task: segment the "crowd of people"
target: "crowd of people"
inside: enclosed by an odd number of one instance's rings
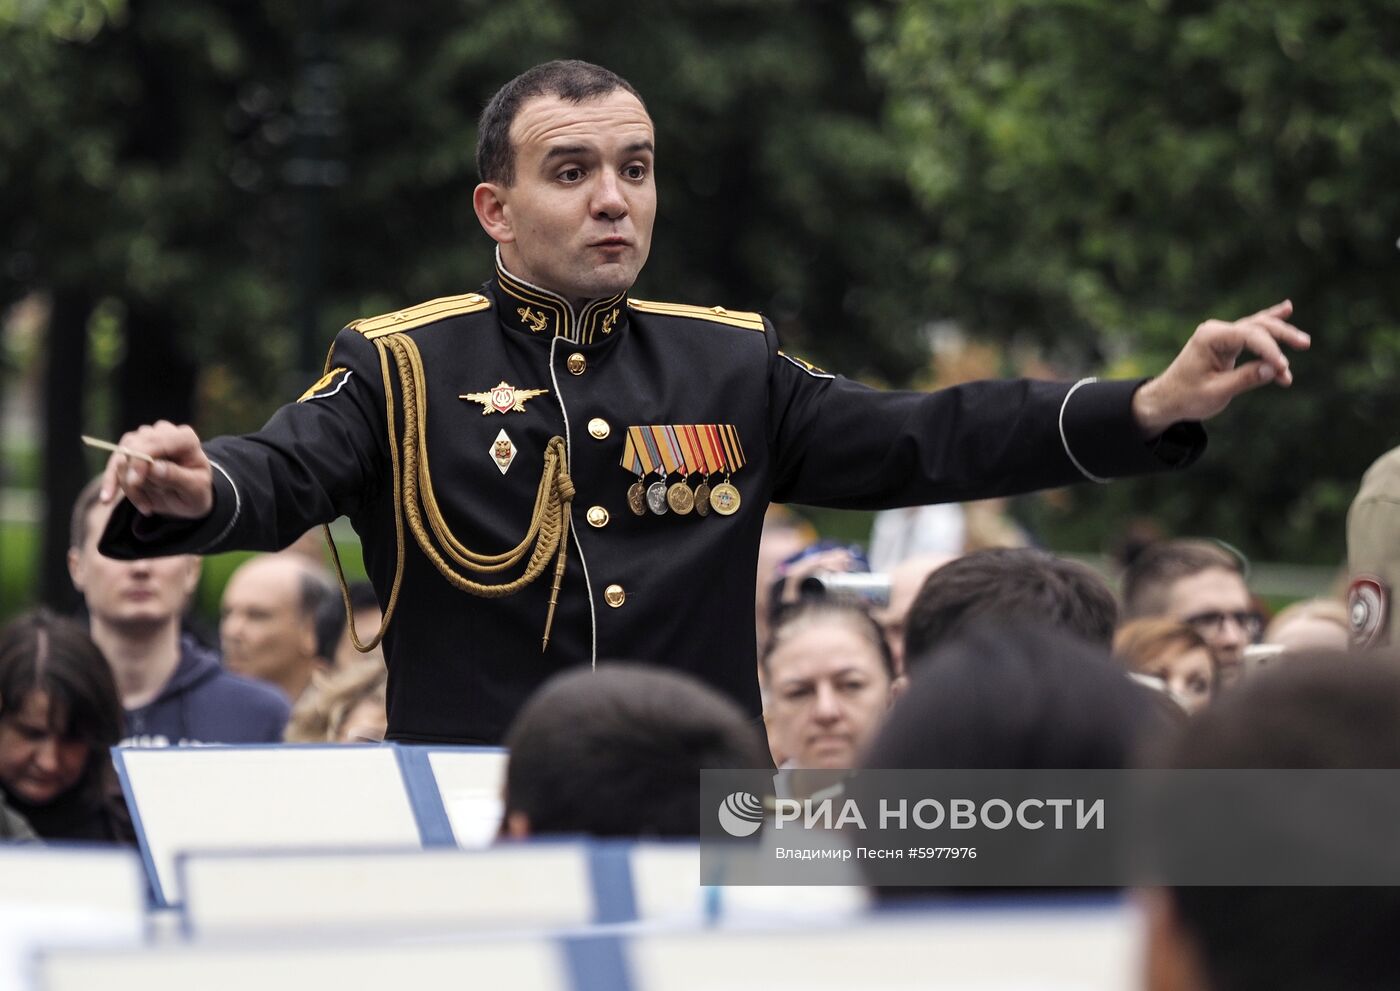
[[[121,562],[99,554],[95,544],[112,509],[98,500],[97,478],[80,492],[72,511],[68,560],[71,581],[84,600],[79,616],[64,617],[42,608],[24,614],[4,628],[0,672],[0,837],[133,844],[136,837],[108,755],[111,746],[151,747],[298,742],[379,742],[385,734],[385,670],[379,653],[360,654],[349,645],[345,606],[314,545],[251,557],[236,568],[223,592],[217,636],[206,638],[188,613],[203,562],[192,554]],[[350,588],[351,603],[361,627],[378,622],[379,609],[368,583]]]
[[[796,516],[776,507],[767,518],[757,588],[762,731],[734,700],[690,677],[634,660],[561,674],[530,698],[510,727],[501,841],[551,835],[695,837],[698,774],[704,768],[1127,768],[1150,758],[1180,767],[1392,767],[1400,751],[1400,695],[1400,664],[1381,651],[1367,660],[1345,653],[1354,631],[1342,597],[1297,601],[1268,617],[1241,555],[1210,540],[1160,540],[1136,550],[1115,582],[1087,565],[1028,546],[914,553],[871,575],[861,549],[833,547]],[[8,840],[134,843],[133,828],[112,771],[109,747],[279,742],[374,742],[384,738],[386,678],[381,656],[352,649],[342,601],[313,549],[253,556],[234,572],[224,592],[216,645],[202,643],[185,616],[202,564],[195,555],[117,562],[96,553],[95,538],[109,512],[89,485],[74,507],[69,569],[86,608],[74,619],[35,609],[10,623],[0,636],[0,834]],[[1166,891],[1151,895],[1153,962],[1173,988],[1186,959],[1203,968],[1256,970],[1255,937],[1221,921],[1224,912],[1265,925],[1305,908],[1316,893],[1262,899],[1244,889]],[[1355,967],[1372,967],[1366,911],[1396,919],[1387,888],[1363,896],[1331,899],[1325,934],[1352,947]],[[381,615],[371,589],[357,584],[347,591],[359,627],[373,629]],[[920,888],[883,889],[886,898],[928,894]],[[1269,967],[1284,968],[1290,958],[1273,954]]]
[[[860,548],[833,547],[797,516],[775,507],[764,527],[756,607],[763,734],[736,708],[730,721],[755,736],[774,767],[785,769],[851,768],[865,761],[894,713],[905,713],[946,739],[926,751],[926,766],[976,766],[989,746],[1004,766],[1032,766],[1047,753],[1045,741],[1012,732],[1020,692],[1039,706],[1074,678],[1044,680],[1057,650],[1039,646],[1049,630],[1065,635],[1089,664],[1109,660],[1124,674],[1124,693],[1155,700],[1156,723],[1177,723],[1206,709],[1240,680],[1290,654],[1347,649],[1351,626],[1341,597],[1296,601],[1269,618],[1248,584],[1245,560],[1225,544],[1204,540],[1159,540],[1140,549],[1125,563],[1117,585],[1087,565],[1029,546],[986,547],[966,553],[884,550],[887,572],[873,575]],[[373,742],[384,739],[386,678],[381,656],[352,649],[343,602],[313,546],[254,556],[234,571],[223,593],[217,645],[202,643],[185,617],[202,562],[193,555],[116,562],[97,553],[96,538],[110,513],[92,483],[79,496],[72,513],[70,572],[86,608],[75,620],[36,610],[7,627],[0,680],[0,780],[12,832],[58,839],[132,840],[106,747],[293,742]],[[571,735],[586,729],[611,691],[634,707],[645,697],[659,714],[652,735],[637,710],[609,725],[598,715],[600,738],[616,736],[626,722],[634,738],[619,739],[617,759],[671,744],[685,722],[677,714],[708,713],[730,741],[709,751],[692,740],[677,743],[678,753],[741,761],[743,731],[719,725],[731,701],[712,691],[714,704],[678,701],[669,693],[701,690],[638,664],[593,681],[588,671],[560,679],[522,711],[508,738],[511,749],[537,741],[541,756],[569,749],[548,744],[553,710],[581,704],[583,713],[560,719]],[[946,685],[926,702],[901,701],[914,686],[955,676],[953,658],[993,654],[1028,658],[1019,675],[995,672],[990,656],[966,675],[1000,680],[986,727],[961,725],[976,710],[959,701],[948,714],[938,707],[960,697]],[[381,614],[371,588],[359,583],[347,589],[359,628],[374,628]],[[1093,726],[1093,709],[1072,706],[1053,721],[1056,732]],[[998,648],[972,646],[992,628],[1004,639]],[[527,816],[537,833],[554,819],[535,809]],[[1125,765],[1128,751],[1113,739],[1111,767]],[[673,829],[690,834],[694,818],[679,817]],[[513,780],[530,764],[522,749]]]

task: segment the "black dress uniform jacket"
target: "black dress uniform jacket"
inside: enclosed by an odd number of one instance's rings
[[[425,448],[440,516],[462,545],[484,554],[505,551],[520,542],[531,522],[547,443],[564,437],[573,488],[568,558],[548,647],[540,649],[553,571],[506,598],[480,598],[452,586],[406,532],[398,608],[385,636],[390,739],[496,743],[531,690],[561,669],[613,659],[638,660],[690,672],[759,714],[753,619],[757,549],[769,500],[867,510],[982,498],[1185,465],[1205,446],[1199,425],[1178,425],[1152,445],[1142,441],[1129,408],[1137,382],[993,381],[926,393],[879,391],[822,371],[781,353],[772,326],[758,314],[614,298],[593,301],[575,313],[566,302],[499,271],[480,293],[440,300],[348,326],[335,340],[324,379],[253,435],[210,440],[205,449],[215,468],[215,509],[198,524],[142,519],[123,501],[103,537],[101,551],[113,557],[284,547],[312,526],[347,514],[361,538],[366,566],[382,603],[387,600],[399,560],[393,478],[404,441],[403,395],[393,363],[381,360],[379,342],[406,334],[422,357]],[[730,478],[743,500],[735,514],[633,515],[626,494],[636,477],[620,464],[630,425],[733,425],[746,461]],[[544,391],[501,412],[478,397],[498,387]],[[393,410],[398,450],[391,453],[387,412]]]

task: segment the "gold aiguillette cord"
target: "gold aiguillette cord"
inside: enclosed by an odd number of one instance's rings
[[[371,650],[381,642],[396,608],[405,563],[404,519],[421,551],[453,586],[479,597],[499,598],[514,594],[540,578],[553,558],[553,581],[542,639],[542,651],[547,649],[566,563],[568,533],[574,487],[567,470],[567,449],[563,437],[553,436],[546,445],[541,478],[529,527],[521,543],[501,554],[480,554],[460,543],[442,516],[432,488],[427,441],[426,383],[421,357],[415,344],[403,333],[376,339],[385,396],[386,418],[392,473],[397,568],[378,633],[367,643],[361,642],[355,629],[348,588],[329,528],[323,528],[335,563],[348,616],[352,643],[361,653]],[[518,564],[530,552],[523,574],[511,581],[495,584],[479,582],[458,571],[454,564],[477,574],[494,574]],[[404,431],[401,458],[389,361],[392,354],[401,391]]]

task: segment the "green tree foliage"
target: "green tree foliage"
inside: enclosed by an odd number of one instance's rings
[[[1285,297],[1296,302],[1296,322],[1314,334],[1313,351],[1293,360],[1298,382],[1290,392],[1247,397],[1220,418],[1204,461],[1188,474],[1078,495],[1077,522],[1119,520],[1132,511],[1156,514],[1177,532],[1217,535],[1276,559],[1334,562],[1343,554],[1342,519],[1362,470],[1400,437],[1400,256],[1396,249],[1400,196],[1400,9],[1381,0],[1329,4],[1308,0],[1149,0],[1145,2],[912,0],[864,11],[860,22],[875,66],[890,88],[890,120],[907,150],[909,180],[938,233],[919,253],[926,283],[944,312],[978,333],[1008,337],[1032,333],[1097,353],[1121,371],[1158,369],[1202,317],[1246,314]]]
[[[123,315],[113,423],[88,422],[89,431],[110,434],[157,417],[194,420],[204,433],[253,428],[318,365],[336,328],[350,319],[478,286],[491,272],[490,244],[471,214],[476,116],[494,88],[531,64],[553,57],[581,57],[612,66],[639,87],[657,119],[662,210],[653,256],[637,295],[766,310],[779,322],[789,346],[854,373],[899,381],[919,356],[907,290],[918,238],[900,159],[879,125],[882,95],[871,81],[845,3],[788,0],[652,3],[450,0],[387,4],[356,0],[222,2],[218,0],[97,0],[57,6],[32,0],[0,0],[0,102],[15,109],[0,122],[0,295],[10,300],[32,291],[80,290],[64,310],[69,341],[48,383],[51,402],[72,411],[93,384],[72,336],[92,309]],[[60,517],[83,472],[52,479],[45,589],[51,599],[63,585]],[[79,415],[52,421],[46,463],[76,462]]]

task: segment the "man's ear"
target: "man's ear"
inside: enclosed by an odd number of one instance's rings
[[[893,679],[890,689],[890,705],[893,706],[904,693],[908,690],[910,683],[909,678],[907,674],[902,673]]]
[[[301,624],[300,637],[300,647],[304,657],[318,657],[317,649],[318,645],[317,640],[316,622],[314,614],[306,616]]]
[[[80,593],[84,593],[81,562],[81,555],[77,548],[69,547],[66,559],[71,584]]]
[[[531,835],[530,823],[526,813],[519,810],[512,810],[506,814],[503,833],[511,839],[519,840],[528,839]]]
[[[477,185],[473,194],[473,206],[480,225],[492,239],[501,244],[512,243],[515,239],[508,203],[508,188],[500,184],[483,182]]]
[[[188,603],[198,585],[202,571],[202,558],[195,555],[188,555],[188,569],[184,586],[185,603]]]

